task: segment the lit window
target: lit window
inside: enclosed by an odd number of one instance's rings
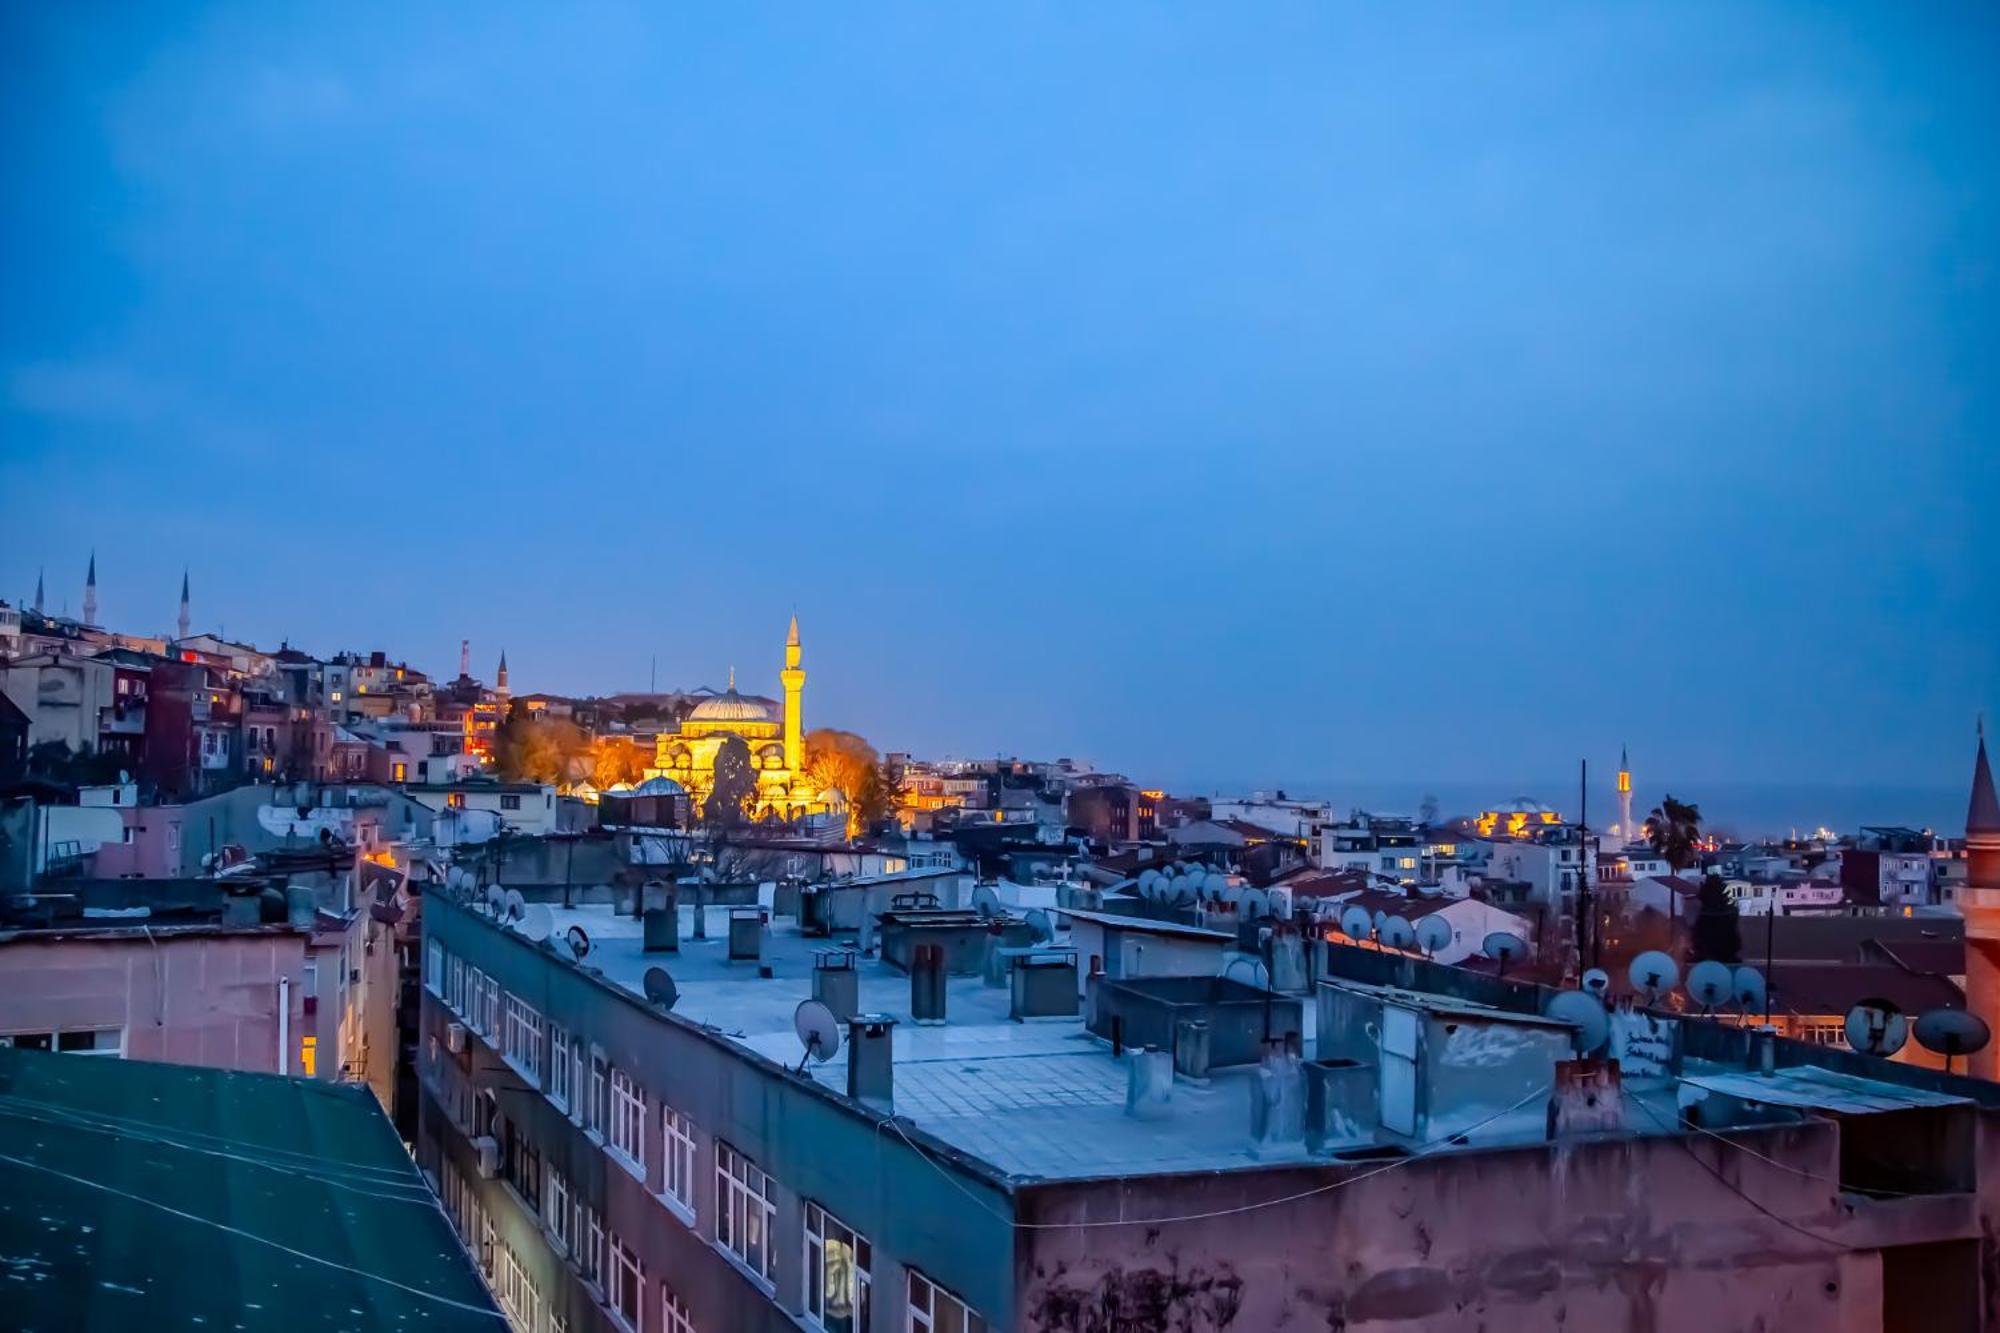
[[[728,1145],[717,1142],[717,1241],[749,1266],[752,1273],[770,1282],[776,1268],[770,1242],[776,1216],[769,1176]]]
[[[872,1255],[870,1243],[813,1203],[805,1207],[805,1304],[807,1317],[819,1327],[833,1333],[866,1333],[870,1326],[870,1274]]]
[[[915,1270],[909,1269],[907,1330],[911,1333],[988,1333],[989,1325],[959,1298],[947,1290],[933,1283]]]
[[[300,1072],[307,1077],[316,1077],[316,1051],[317,1037],[308,1035],[301,1038],[299,1056]]]
[[[341,690],[333,690],[330,695],[331,701],[337,703],[342,701],[343,696]]]

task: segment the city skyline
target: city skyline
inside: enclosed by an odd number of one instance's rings
[[[328,16],[156,11],[117,26],[20,6],[5,15],[10,183],[0,231],[20,284],[0,324],[0,584],[11,601],[48,570],[51,604],[75,610],[94,549],[105,619],[165,627],[187,564],[200,627],[327,650],[380,646],[443,669],[464,637],[538,689],[591,693],[721,679],[732,661],[775,684],[769,629],[795,609],[812,628],[821,714],[902,749],[1085,754],[1130,771],[1505,780],[1640,746],[1651,772],[1950,787],[1972,717],[2000,710],[1984,495],[1997,493],[1992,285],[1991,18],[1550,8],[1534,25],[1410,12],[1371,29],[1307,9],[1241,16],[1046,13],[977,24],[890,8],[865,25],[751,15],[670,18],[612,5],[572,21],[504,14],[468,47],[456,22],[415,17],[394,34]]]

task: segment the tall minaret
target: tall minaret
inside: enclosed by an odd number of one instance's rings
[[[82,623],[87,626],[95,626],[97,622],[97,584],[95,568],[94,549],[90,556],[86,585],[83,598]]]
[[[1621,745],[1621,759],[1617,779],[1617,789],[1620,813],[1619,829],[1624,842],[1629,845],[1637,840],[1632,824],[1631,809],[1632,789],[1628,755],[1625,747]]]
[[[807,674],[800,665],[802,652],[796,614],[791,619],[785,651],[785,668],[781,673],[784,695],[784,747],[786,768],[796,774],[803,769],[803,750],[801,696]]]
[[[497,671],[495,691],[502,701],[506,700],[510,693],[509,684],[509,674],[506,656],[504,648],[500,655]]]
[[[38,616],[45,614],[44,604],[45,600],[44,581],[44,572],[39,568],[33,604],[33,609]]]
[[[2000,805],[1988,759],[1981,721],[1966,826],[1967,878],[1958,898],[1966,929],[1966,997],[1968,1009],[1986,1022],[1996,1035],[2000,1035]],[[2000,1076],[2000,1047],[1990,1041],[1985,1049],[1971,1056],[1968,1073],[1988,1081]]]
[[[470,659],[469,654],[469,639],[461,639],[461,651],[459,679],[464,680],[469,678]]]
[[[178,639],[186,639],[190,634],[191,625],[190,614],[190,593],[188,571],[184,566],[183,582],[180,597],[178,620]]]

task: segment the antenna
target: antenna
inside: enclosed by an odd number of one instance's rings
[[[580,962],[587,956],[591,948],[591,943],[588,935],[581,926],[572,925],[565,934],[565,939],[575,959]]]
[[[1985,1048],[1991,1038],[1991,1032],[1986,1023],[1976,1015],[1964,1010],[1942,1008],[1931,1010],[1920,1016],[1913,1026],[1913,1034],[1920,1045],[1934,1053],[1946,1056],[1946,1073],[1952,1073],[1952,1059],[1961,1055],[1969,1055]]]
[[[553,917],[548,905],[538,903],[527,906],[516,924],[516,929],[528,939],[538,942],[547,939],[553,930]]]
[[[497,919],[505,920],[506,906],[506,891],[496,884],[488,887],[483,898],[488,912]]]
[[[1218,871],[1210,871],[1202,881],[1202,888],[1212,900],[1226,900],[1227,892],[1230,886],[1230,881],[1226,875]]]
[[[824,1063],[838,1052],[840,1044],[840,1025],[831,1008],[823,1002],[815,999],[807,999],[800,1002],[795,1009],[794,1022],[795,1031],[806,1053],[798,1069],[803,1071],[807,1062]]]
[[[507,922],[518,922],[525,914],[527,906],[523,893],[516,889],[507,889],[503,896],[502,919]]]
[[[1765,1005],[1768,989],[1763,974],[1753,967],[1744,964],[1732,970],[1732,995],[1736,1004],[1745,1015]]]
[[[1416,943],[1416,933],[1407,919],[1399,915],[1385,917],[1378,928],[1380,942],[1386,947],[1406,951]]]
[[[1734,981],[1729,965],[1715,960],[1708,960],[1696,964],[1688,974],[1686,989],[1689,996],[1705,1015],[1731,998],[1734,990]]]
[[[1262,919],[1271,915],[1271,911],[1269,895],[1263,890],[1256,888],[1245,889],[1241,902],[1241,909],[1244,914],[1254,919]]]
[[[1026,915],[1026,923],[1029,929],[1033,943],[1040,944],[1053,939],[1055,933],[1053,925],[1047,912],[1038,908],[1029,911]]]
[[[642,982],[644,992],[648,1000],[664,1009],[671,1010],[678,1001],[678,988],[671,975],[664,967],[655,966],[647,969]]]
[[[1581,976],[1581,988],[1588,993],[1601,999],[1608,993],[1610,978],[1607,972],[1601,968],[1589,968]]]
[[[1415,924],[1414,932],[1416,942],[1427,956],[1434,956],[1453,941],[1453,931],[1449,922],[1441,916],[1431,915],[1423,918]]]
[[[1609,1034],[1609,1022],[1602,1001],[1594,995],[1578,990],[1560,992],[1549,1000],[1544,1011],[1546,1016],[1574,1025],[1573,1041],[1576,1054],[1587,1057],[1604,1046]]]
[[[1845,1019],[1845,1033],[1849,1046],[1859,1053],[1885,1057],[1892,1056],[1902,1049],[1909,1035],[1908,1019],[1895,1003],[1882,998],[1868,998],[1857,1003],[1848,1012]]]
[[[1003,910],[1001,902],[995,888],[991,885],[981,884],[974,888],[971,899],[972,907],[982,919],[988,919],[1000,915]]]
[[[1632,960],[1628,972],[1628,978],[1633,988],[1646,996],[1648,1005],[1656,1004],[1660,996],[1672,989],[1679,979],[1679,967],[1670,955],[1658,950],[1650,950],[1640,954]]]
[[[1498,965],[1498,974],[1503,977],[1509,964],[1527,956],[1529,948],[1525,940],[1513,932],[1497,931],[1486,935],[1482,942],[1482,953],[1495,960]]]
[[[1366,908],[1356,904],[1344,909],[1339,920],[1342,933],[1357,941],[1363,941],[1371,939],[1373,935],[1373,918]]]

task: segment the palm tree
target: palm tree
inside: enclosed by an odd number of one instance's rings
[[[1645,828],[1646,842],[1677,871],[1691,866],[1695,860],[1695,849],[1700,837],[1701,813],[1697,804],[1678,801],[1668,793],[1647,818]]]

